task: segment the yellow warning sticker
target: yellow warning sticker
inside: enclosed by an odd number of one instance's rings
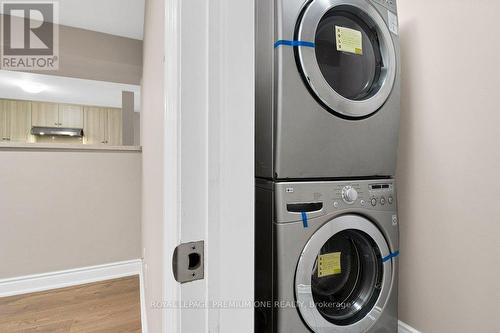
[[[335,26],[336,46],[337,50],[339,51],[351,53],[359,55],[363,55],[362,38],[362,34],[360,31],[348,28],[337,26]]]
[[[324,254],[318,256],[318,277],[324,277],[332,275],[341,274],[341,252],[335,252],[333,253]]]

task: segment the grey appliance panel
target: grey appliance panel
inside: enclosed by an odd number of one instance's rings
[[[298,236],[304,232],[301,223],[294,223],[293,225],[281,224],[275,225],[276,240],[274,258],[279,261],[276,266],[275,278],[276,282],[274,292],[274,298],[287,304],[295,302],[294,288],[295,290],[295,272],[298,259],[302,252],[304,241],[303,237]],[[361,333],[396,333],[398,317],[397,303],[398,262],[398,258],[393,260],[392,285],[388,300],[382,316],[368,332],[358,332]],[[297,309],[289,307],[283,307],[276,310],[274,317],[275,333],[311,333],[301,319]],[[319,219],[310,221],[310,228],[304,236],[311,237],[314,231],[325,223]],[[336,331],[332,330],[332,332],[341,333],[342,331]]]
[[[273,315],[274,309],[267,304],[273,302],[273,249],[273,217],[274,205],[273,184],[264,180],[257,180],[256,183],[255,195],[256,199],[255,212],[255,282],[254,296],[256,304],[254,316],[255,326],[255,332],[264,333],[270,333],[275,332],[273,329]]]
[[[391,253],[399,249],[399,222],[397,216],[397,195],[394,180],[375,180],[323,182],[275,182],[264,180],[257,180],[256,189],[256,246],[266,250],[256,253],[256,265],[264,266],[268,269],[258,271],[267,278],[256,279],[256,299],[259,292],[268,300],[290,304],[295,303],[295,274],[299,258],[305,245],[318,229],[337,217],[345,215],[359,215],[372,222],[384,236]],[[398,258],[392,258],[392,277],[390,294],[381,317],[366,333],[397,333],[398,313]],[[286,333],[310,333],[311,331],[304,323],[296,308],[287,306],[272,308],[272,323],[263,332]],[[322,208],[318,211],[308,213],[308,227],[304,228],[300,214],[288,211],[287,203],[310,203],[319,202],[323,203]],[[347,186],[356,189],[358,194],[356,200],[351,203],[345,202],[342,196],[342,189]],[[373,206],[370,201],[377,198],[377,204]],[[382,197],[386,200],[382,206],[380,201]],[[272,256],[273,264],[268,262]],[[387,200],[392,197],[391,205]],[[272,266],[272,272],[268,271]],[[268,293],[262,293],[263,289]]]
[[[255,119],[255,169],[260,177],[272,178],[274,167],[273,163],[274,149],[274,129],[275,125],[274,118],[274,76],[274,50],[272,41],[274,38],[274,10],[275,2],[266,0],[256,0],[256,25],[255,29],[256,41],[255,70],[256,70],[255,93],[255,106],[256,110]]]
[[[379,111],[370,117],[362,120],[346,120],[330,113],[317,103],[307,90],[297,69],[292,48],[280,48],[280,61],[287,70],[279,70],[278,79],[282,84],[277,100],[277,117],[275,139],[275,155],[274,176],[278,179],[287,179],[341,177],[390,176],[395,174],[399,129],[400,93],[399,89],[400,81],[398,69],[393,90],[389,98]],[[399,55],[399,47],[395,51]]]
[[[256,91],[256,176],[266,178],[280,180],[294,179],[353,178],[380,176],[391,176],[395,174],[399,129],[400,105],[400,86],[399,39],[397,35],[391,33],[397,61],[396,75],[392,91],[385,103],[374,115],[362,120],[347,120],[331,113],[321,106],[307,89],[297,66],[293,47],[284,47],[272,48],[273,43],[278,40],[293,40],[295,27],[301,10],[307,2],[302,0],[276,0],[275,6],[269,5],[270,1],[257,0],[257,13],[263,17],[258,19],[265,23],[262,28],[266,32],[256,34],[256,68],[258,85]],[[395,4],[386,6],[375,2],[370,2],[387,24],[389,7],[395,13]],[[270,26],[272,21],[274,26],[274,31]]]

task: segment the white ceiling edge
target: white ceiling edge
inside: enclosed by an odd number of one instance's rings
[[[57,2],[59,3],[59,14],[58,23],[62,25],[100,32],[134,39],[143,40],[144,32],[144,24],[145,0],[62,0]]]
[[[134,108],[136,112],[140,112],[140,86],[100,81],[80,79],[49,75],[10,71],[0,70],[0,98],[8,99],[27,100],[48,102],[61,103],[118,108],[122,108],[122,91],[129,91],[134,93]],[[45,87],[44,91],[37,93],[29,93],[23,90],[20,86],[23,82],[33,83]]]

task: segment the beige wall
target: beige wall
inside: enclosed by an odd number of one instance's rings
[[[0,152],[0,279],[108,263],[140,258],[141,229],[140,225],[141,195],[141,152],[77,151],[18,151],[2,148]]]
[[[101,81],[105,81],[136,85],[140,84],[142,73],[142,41],[134,39],[66,26],[61,25],[59,28],[59,70],[55,71],[40,71],[41,74],[53,75]]]
[[[164,118],[165,114],[164,83],[164,45],[165,13],[163,0],[146,0],[145,18],[144,59],[141,110],[141,142],[143,146],[143,203],[142,222],[144,254],[144,265],[146,304],[151,304],[152,301],[161,301],[163,293],[163,268],[170,266],[164,262],[163,247],[164,201],[164,185],[163,172],[165,155],[164,154]],[[162,332],[162,311],[147,306],[148,331],[153,332]]]
[[[425,333],[461,333],[497,331],[500,326],[500,317],[497,312],[500,305],[499,275],[500,229],[500,133],[499,91],[500,87],[500,52],[498,16],[500,2],[492,0],[468,1],[447,0],[435,1],[399,0],[403,71],[402,117],[398,172],[401,231],[400,318]]]
[[[59,71],[46,71],[41,74],[48,74],[94,80],[130,84],[140,84],[142,73],[142,41],[129,38],[65,26],[60,26],[60,64]]]

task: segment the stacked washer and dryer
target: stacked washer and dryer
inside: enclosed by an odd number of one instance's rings
[[[397,320],[399,235],[394,176],[398,141],[400,105],[400,75],[397,12],[395,0],[256,0],[256,156],[255,333],[331,333],[335,332],[364,333],[397,333]]]

